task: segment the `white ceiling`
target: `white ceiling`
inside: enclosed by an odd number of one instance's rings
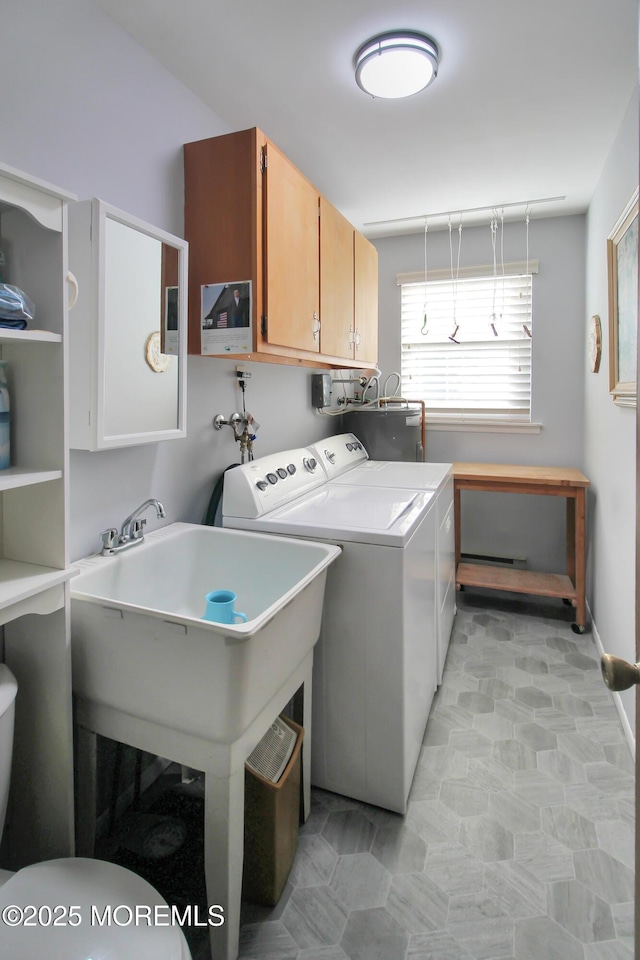
[[[531,217],[585,211],[637,82],[638,66],[637,0],[291,0],[100,0],[100,6],[229,125],[230,130],[259,126],[343,214],[370,237],[423,230],[424,215],[561,197],[565,200],[532,206]],[[355,85],[352,63],[356,48],[373,34],[395,28],[409,28],[431,34],[441,49],[439,76],[427,90],[403,101],[372,100]],[[524,207],[504,209],[505,218],[524,213]],[[373,227],[372,221],[397,221]]]

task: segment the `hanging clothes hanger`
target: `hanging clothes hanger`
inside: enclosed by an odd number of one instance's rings
[[[423,304],[423,323],[420,331],[423,336],[428,336],[428,324],[427,307],[426,292],[428,279],[427,260],[427,243],[428,223],[428,219],[425,217],[424,230],[424,276],[425,298]]]
[[[457,299],[460,262],[462,231],[462,215],[461,213],[458,228],[458,246],[456,275],[454,281],[453,260],[452,229],[451,218],[449,215],[448,225],[449,233],[450,265],[451,277],[453,288],[453,332],[448,336],[449,340],[457,344],[461,342],[456,338],[459,329],[459,325],[457,321]]]
[[[529,227],[530,217],[529,206],[528,204],[525,210],[526,242],[526,275],[529,275]],[[526,324],[523,323],[523,329],[526,336],[531,339],[532,335],[530,327]],[[520,296],[522,296],[521,292]]]
[[[497,222],[497,212],[494,208],[492,212],[490,223],[491,240],[493,259],[493,288],[492,311],[489,320],[489,324],[494,336],[498,336],[496,325],[497,318],[495,310],[496,298],[497,275],[496,252]]]

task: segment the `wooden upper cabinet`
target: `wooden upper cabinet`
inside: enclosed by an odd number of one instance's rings
[[[265,145],[264,200],[264,292],[265,338],[270,343],[318,353],[320,349],[319,296],[319,193],[271,142]]]
[[[322,196],[320,202],[320,286],[321,352],[326,355],[352,359],[354,347],[354,227]]]
[[[378,258],[376,248],[359,232],[355,231],[354,238],[355,307],[354,312],[355,334],[355,349],[354,358],[357,364],[376,364],[378,355]]]
[[[362,237],[367,256],[359,253],[358,233],[295,167],[256,127],[252,129],[185,144],[185,238],[189,243],[189,353],[202,354],[202,288],[206,285],[251,282],[252,299],[250,353],[207,352],[212,355],[322,367],[374,366],[377,360],[377,266],[374,248]],[[359,350],[355,344],[358,321],[361,328]],[[358,256],[365,265],[358,269]]]
[[[193,258],[189,265],[189,353],[201,355],[202,319],[202,287],[206,285],[234,283],[244,281],[252,281],[252,314],[253,338],[259,328],[262,292],[262,272],[258,268],[262,252],[261,210],[262,188],[258,131],[252,129],[184,145],[185,196],[185,235]]]

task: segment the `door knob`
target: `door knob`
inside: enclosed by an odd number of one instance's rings
[[[624,660],[609,654],[604,654],[601,658],[601,670],[604,681],[608,688],[613,691],[621,691],[640,683],[640,663],[635,664],[631,664]]]

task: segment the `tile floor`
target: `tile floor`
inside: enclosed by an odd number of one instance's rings
[[[244,960],[593,960],[633,960],[634,766],[611,696],[602,682],[593,636],[572,633],[566,607],[459,594],[459,604],[443,682],[433,706],[405,817],[314,789],[310,820],[301,828],[297,853],[284,894],[274,910],[244,903],[240,956]]]

